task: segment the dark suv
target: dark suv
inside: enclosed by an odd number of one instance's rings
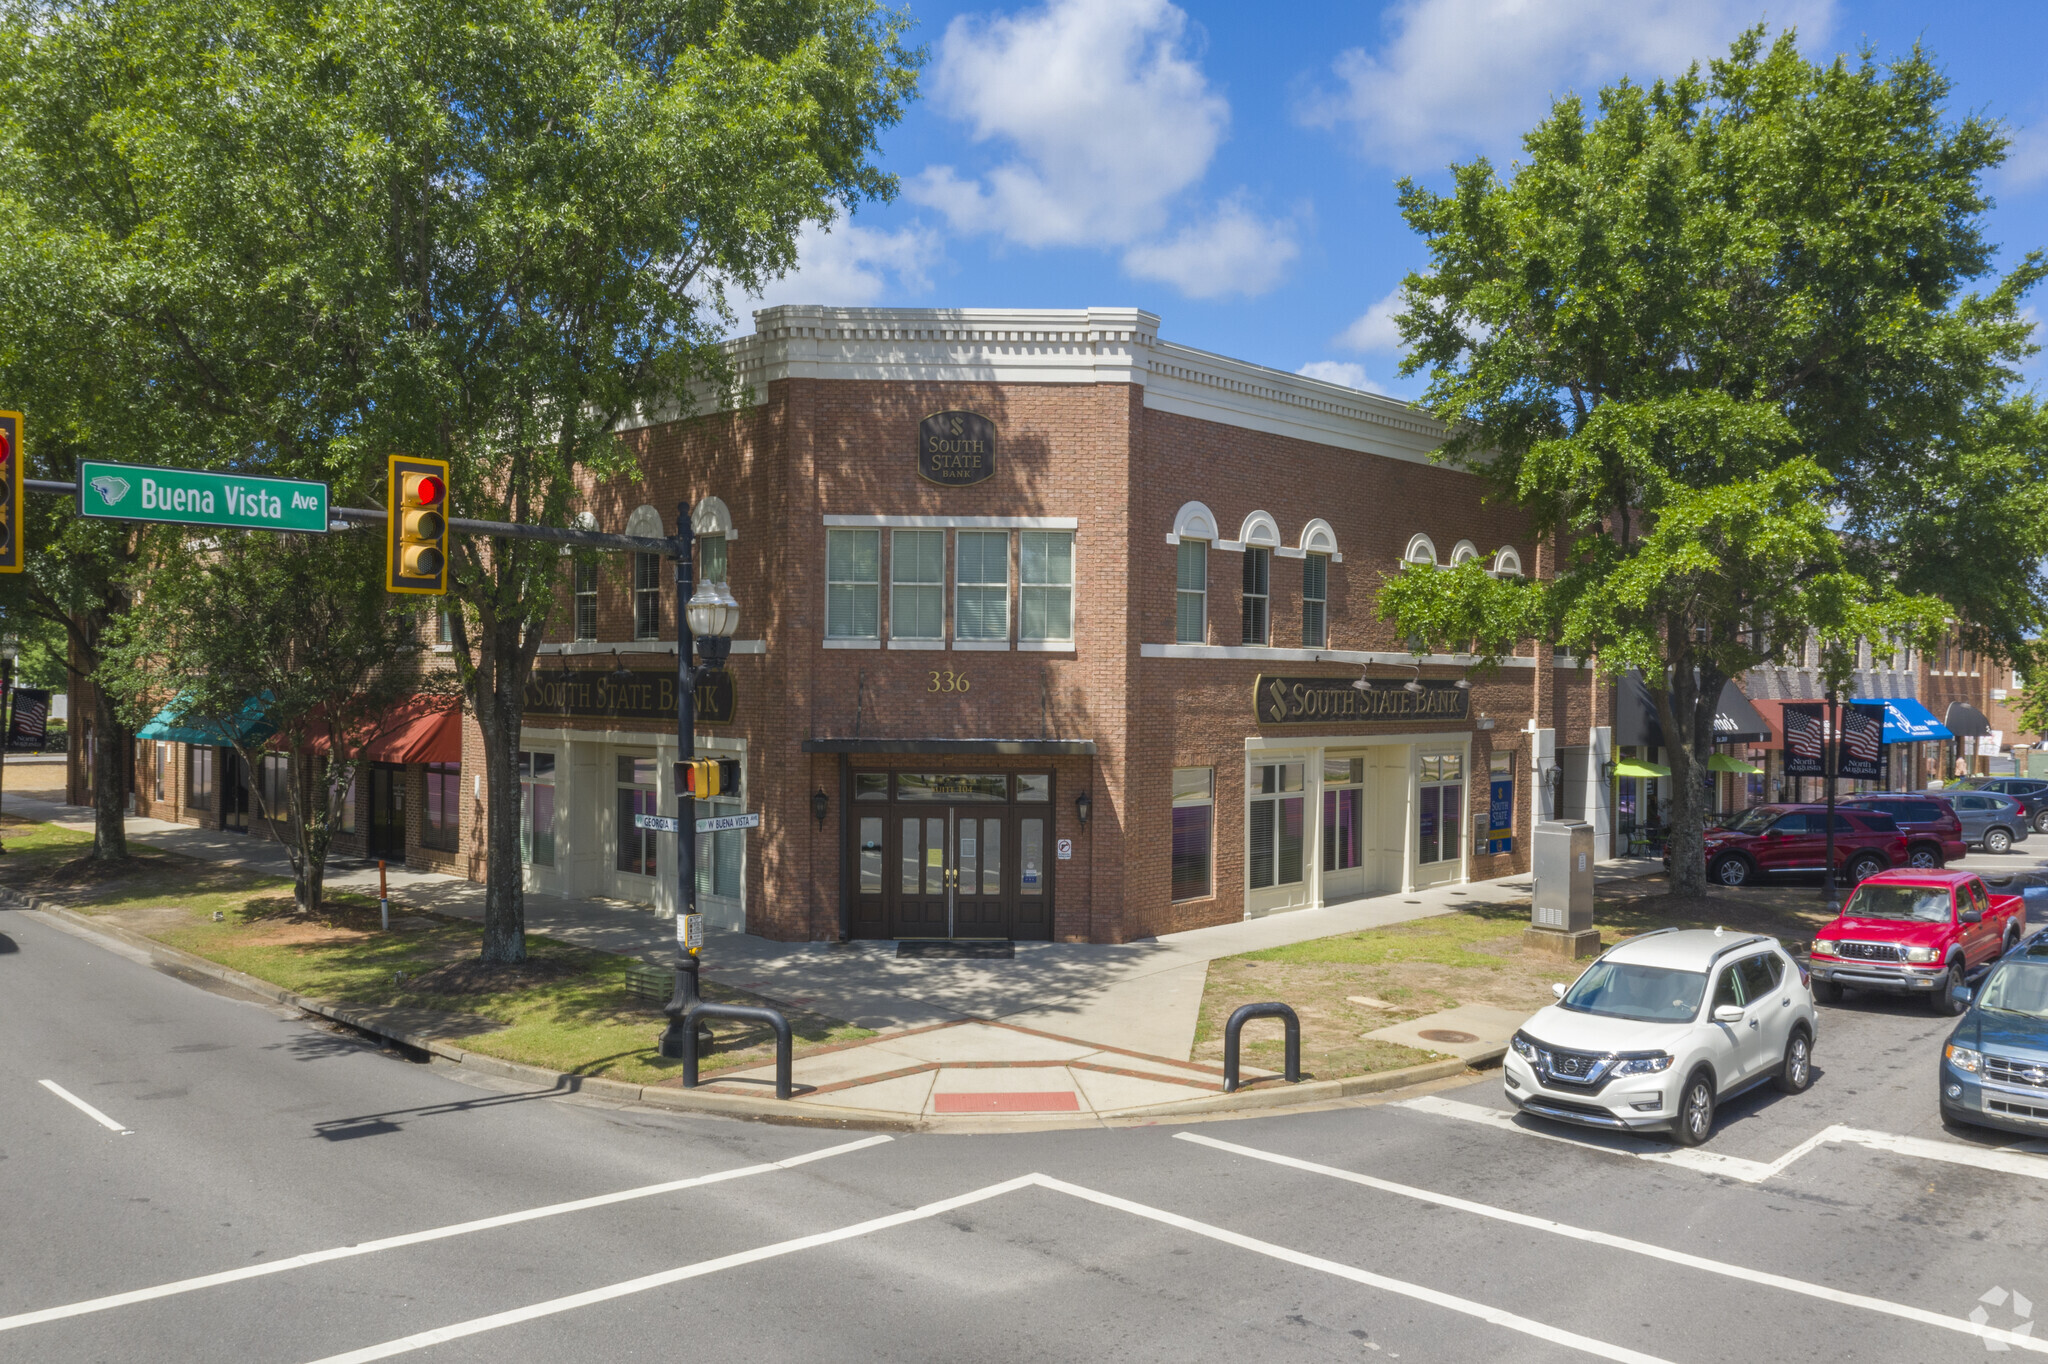
[[[1820,872],[1825,869],[1829,813],[1824,805],[1776,805],[1753,807],[1724,827],[1710,828],[1705,835],[1705,858],[1710,879],[1724,886],[1741,886],[1764,876],[1784,872]],[[1906,862],[1907,842],[1892,819],[1878,810],[1837,808],[1833,830],[1836,870],[1850,885]]]
[[[1907,840],[1907,865],[1920,870],[1940,869],[1950,860],[1963,858],[1968,852],[1961,821],[1947,796],[1934,792],[1906,792],[1898,793],[1860,793],[1838,803],[1841,807],[1880,811],[1891,816]]]
[[[2020,802],[2026,818],[2036,832],[2048,834],[2048,780],[2016,777],[1966,778],[1962,784],[1964,788],[1983,790],[2007,796]]]

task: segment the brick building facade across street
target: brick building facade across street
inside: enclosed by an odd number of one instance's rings
[[[1374,609],[1378,582],[1406,562],[1453,564],[1477,555],[1498,573],[1547,572],[1548,557],[1511,510],[1482,501],[1479,479],[1428,462],[1441,429],[1399,402],[1161,341],[1156,317],[1135,309],[1017,311],[782,308],[764,310],[731,355],[753,401],[733,412],[625,429],[642,474],[593,490],[586,507],[601,529],[670,534],[679,502],[693,508],[701,579],[727,579],[743,610],[724,685],[700,699],[699,756],[739,758],[744,784],[699,817],[758,812],[760,827],[699,834],[699,906],[714,923],[781,939],[953,936],[1117,942],[1278,911],[1526,870],[1531,825],[1556,799],[1609,834],[1612,699],[1590,670],[1531,641],[1490,673],[1463,655],[1413,657]],[[590,572],[565,557],[561,600],[529,690],[521,747],[527,886],[542,893],[613,898],[674,912],[674,835],[636,829],[635,813],[673,813],[675,610],[671,565],[651,555]],[[379,747],[335,851],[482,877],[482,750],[473,720],[422,712]],[[232,752],[167,741],[137,745],[136,813],[217,827],[258,825]]]

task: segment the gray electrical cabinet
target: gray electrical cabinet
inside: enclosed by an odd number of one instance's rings
[[[1575,936],[1593,933],[1595,843],[1592,825],[1574,821],[1545,821],[1535,825],[1532,852],[1533,883],[1531,929],[1545,933]]]

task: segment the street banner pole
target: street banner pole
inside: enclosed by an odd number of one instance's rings
[[[1835,870],[1835,846],[1836,776],[1839,770],[1841,742],[1840,707],[1836,690],[1830,687],[1826,693],[1830,730],[1829,741],[1823,743],[1823,761],[1825,766],[1826,816],[1827,822],[1824,875],[1826,906],[1830,915],[1838,914],[1840,906]]]
[[[687,1010],[699,1001],[698,975],[702,930],[696,902],[694,794],[684,777],[686,766],[694,757],[695,643],[687,617],[687,606],[694,592],[693,532],[688,502],[680,502],[677,509],[676,534],[673,541],[675,596],[677,623],[677,721],[678,761],[673,772],[677,805],[676,861],[678,878],[676,896],[677,951],[675,992],[665,1010],[671,1020],[659,1043],[659,1054],[671,1060],[695,1055],[695,1026],[686,1026]]]

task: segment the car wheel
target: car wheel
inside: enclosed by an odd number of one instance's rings
[[[1829,1004],[1839,1004],[1843,1002],[1845,995],[1845,988],[1837,982],[1830,980],[1818,982],[1818,991],[1820,999]]]
[[[2011,954],[2018,945],[2021,936],[2017,928],[2009,927],[2002,942],[2000,953],[2001,957]]]
[[[1712,879],[1723,886],[1738,887],[1750,883],[1754,877],[1754,873],[1746,858],[1731,854],[1717,858],[1710,868]]]
[[[1851,860],[1846,870],[1850,885],[1858,884],[1886,869],[1884,860],[1872,854],[1863,854]]]
[[[1991,855],[2003,855],[2011,849],[2012,841],[2010,833],[2002,828],[1992,828],[1986,832],[1983,841],[1984,850]]]
[[[1704,1069],[1697,1072],[1688,1080],[1680,1098],[1678,1118],[1673,1130],[1674,1139],[1682,1146],[1698,1146],[1704,1143],[1712,1130],[1715,1108],[1715,1089],[1712,1074]]]
[[[2037,813],[2034,819],[2033,826],[2037,832],[2048,834],[2048,806],[2044,806],[2042,810]]]
[[[1919,870],[1930,870],[1939,869],[1942,865],[1941,855],[1934,849],[1924,846],[1919,846],[1909,850],[1908,867]]]
[[[1930,1007],[1935,1014],[1943,1016],[1953,1016],[1961,1011],[1961,1005],[1956,993],[1963,987],[1963,970],[1961,962],[1952,963],[1930,997]]]
[[[1811,1039],[1806,1029],[1802,1026],[1795,1028],[1788,1042],[1785,1054],[1775,1081],[1776,1087],[1783,1093],[1793,1095],[1805,1092],[1812,1085],[1811,1056]]]

